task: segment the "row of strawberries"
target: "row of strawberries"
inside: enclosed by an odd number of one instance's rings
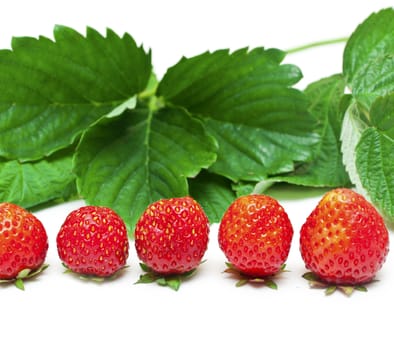
[[[340,188],[326,193],[301,227],[300,236],[300,251],[306,267],[310,272],[304,275],[313,285],[326,286],[329,294],[338,287],[347,294],[372,280],[385,261],[389,250],[389,233],[380,214],[363,196],[350,189]],[[137,223],[134,235],[135,248],[145,274],[140,276],[139,283],[156,282],[177,290],[183,278],[191,276],[201,262],[208,246],[210,224],[202,207],[191,197],[161,199],[148,206]],[[219,226],[218,239],[219,246],[228,260],[228,272],[235,273],[239,278],[238,286],[248,282],[261,282],[276,289],[273,277],[284,269],[293,238],[293,227],[285,210],[277,200],[264,194],[252,194],[237,198],[225,212]],[[56,237],[58,255],[67,269],[79,275],[100,279],[114,276],[125,267],[129,254],[129,241],[126,227],[122,219],[110,208],[95,206],[84,206],[68,214]],[[0,206],[0,282],[13,282],[23,290],[23,280],[35,276],[46,268],[45,260],[48,248],[48,238],[44,226],[33,214],[14,204],[3,202]]]

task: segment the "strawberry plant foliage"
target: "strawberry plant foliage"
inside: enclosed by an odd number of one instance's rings
[[[231,202],[232,203],[236,198],[236,194],[233,190],[231,180],[221,176],[207,172],[208,171],[202,170],[197,177],[192,178],[188,180],[189,188],[189,192],[192,197],[196,199],[197,202],[201,204],[205,212],[212,222],[220,222],[223,214]]]
[[[33,168],[37,170],[35,174],[20,177],[20,189],[35,187],[27,196],[17,196],[18,189],[15,180],[12,192],[5,192],[3,197],[27,206],[35,205],[64,195],[57,184],[61,183],[68,188],[76,181],[78,192],[88,203],[113,207],[124,217],[130,229],[148,203],[160,198],[185,195],[189,193],[189,181],[197,176],[193,183],[198,186],[220,184],[225,195],[219,199],[219,209],[211,208],[217,221],[224,207],[234,199],[230,180],[260,180],[270,174],[292,169],[295,163],[312,159],[312,149],[319,139],[303,93],[291,87],[301,78],[301,71],[295,66],[281,64],[285,53],[275,49],[242,49],[232,53],[225,49],[188,59],[184,58],[167,72],[160,82],[153,79],[150,54],[136,44],[130,35],[119,36],[109,29],[105,36],[88,27],[85,37],[68,27],[56,26],[53,40],[45,37],[12,39],[12,49],[0,51],[0,80],[2,89],[0,120],[2,169],[9,171],[11,164],[21,174]],[[7,176],[2,179],[2,187],[7,187],[12,180]],[[47,180],[40,188],[33,185],[45,176]],[[203,168],[208,170],[206,178],[197,177]],[[211,173],[219,179],[224,175],[223,181],[209,180]],[[70,153],[58,151],[69,149],[74,160],[70,163]],[[63,180],[57,180],[56,173],[62,173]],[[61,154],[52,162],[51,154]]]
[[[394,95],[393,93],[380,98],[377,98],[371,107],[370,114],[370,123],[363,131],[356,147],[356,153],[355,162],[356,168],[360,175],[360,179],[361,185],[373,199],[385,215],[390,218],[394,218],[394,157],[393,153],[394,147]]]
[[[285,54],[281,50],[257,48],[253,50],[242,49],[232,53],[227,50],[221,50],[211,53],[207,53],[188,59],[183,58],[178,64],[170,68],[158,87],[158,94],[174,104],[184,107],[201,118],[209,131],[219,142],[218,159],[211,167],[211,171],[236,181],[247,180],[259,181],[270,175],[293,170],[295,162],[311,161],[313,148],[319,139],[315,121],[307,110],[307,100],[301,92],[291,87],[303,76],[295,65],[281,64]]]
[[[310,103],[310,110],[323,126],[320,145],[317,149],[316,157],[312,162],[301,164],[294,172],[270,178],[268,182],[285,181],[296,184],[337,187],[349,185],[349,180],[376,205],[388,220],[394,222],[394,179],[393,175],[394,153],[394,127],[393,123],[394,109],[394,37],[394,9],[390,8],[370,15],[352,34],[345,47],[343,61],[343,72],[310,84],[305,91]],[[350,89],[350,94],[345,94],[345,88]]]
[[[151,71],[150,54],[138,47],[130,35],[126,34],[121,38],[109,29],[104,37],[91,28],[87,28],[86,37],[67,27],[56,26],[54,30],[54,41],[42,36],[37,39],[28,37],[16,38],[12,39],[12,50],[0,50],[0,169],[1,175],[0,184],[2,201],[12,201],[25,207],[29,207],[58,198],[64,197],[75,185],[75,176],[72,170],[72,159],[76,144],[81,134],[105,115],[115,116],[128,106],[135,104],[132,97],[145,87]]]
[[[347,110],[341,132],[342,150],[346,167],[352,181],[382,212],[388,220],[394,221],[394,179],[393,175],[394,153],[394,126],[393,122],[394,110],[394,42],[393,38],[394,28],[394,9],[390,8],[373,14],[366,19],[355,31],[350,38],[344,52],[343,74],[352,93],[352,102]]]
[[[345,110],[348,103],[348,98],[344,96],[345,82],[342,74],[336,74],[312,83],[305,89],[305,93],[309,101],[309,110],[315,118],[320,127],[321,140],[316,150],[316,154],[313,161],[301,164],[292,172],[278,176],[272,177],[268,180],[276,182],[283,181],[299,185],[310,186],[322,186],[331,187],[346,186],[350,184],[349,177],[342,162],[341,144],[339,138]]]
[[[209,166],[216,159],[216,144],[214,139],[206,133],[200,121],[192,117],[182,109],[174,108],[167,108],[154,112],[144,108],[138,108],[126,112],[120,117],[113,120],[104,120],[86,132],[77,150],[75,160],[75,169],[77,176],[77,183],[81,194],[90,202],[117,208],[117,212],[122,216],[131,228],[147,205],[157,199],[184,195],[188,194],[188,187],[187,178],[196,176],[201,168]]]
[[[394,91],[394,42],[393,38],[394,28],[394,8],[388,8],[372,14],[361,24],[356,29],[349,39],[344,52],[343,63],[343,71],[348,85],[351,90],[354,98],[367,109],[371,106],[372,102],[378,97]]]
[[[121,38],[109,29],[105,38],[91,28],[87,28],[86,37],[67,27],[57,26],[54,31],[54,41],[41,37],[37,39],[26,37],[12,39],[12,50],[0,50],[0,78],[1,94],[0,130],[1,136],[0,155],[7,158],[25,160],[38,159],[70,145],[85,129],[144,88],[150,74],[150,56],[127,35]]]
[[[128,33],[121,36],[108,29],[104,35],[89,27],[83,35],[68,27],[55,26],[53,38],[13,38],[10,50],[0,50],[0,176],[1,199],[29,207],[76,193],[90,204],[109,206],[122,215],[130,231],[145,207],[156,199],[192,194],[200,199],[212,223],[219,221],[224,211],[239,193],[259,188],[280,181],[310,186],[346,186],[351,181],[364,189],[372,200],[393,220],[394,186],[392,176],[392,128],[394,76],[393,51],[394,9],[386,9],[370,16],[353,33],[345,47],[343,72],[310,85],[304,92],[293,87],[303,76],[297,66],[282,63],[286,53],[277,49],[245,48],[234,51],[219,50],[181,59],[159,79],[154,76],[150,52],[137,44]],[[351,94],[345,95],[345,88],[351,89]],[[204,202],[205,194],[211,199]]]
[[[43,197],[46,201],[55,200],[62,198],[67,199],[75,194],[75,176],[72,171],[72,165],[73,149],[65,149],[41,160],[21,163],[17,160],[9,160],[0,162],[0,202],[22,203],[26,207],[32,207],[41,204]]]

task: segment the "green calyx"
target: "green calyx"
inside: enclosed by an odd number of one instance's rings
[[[234,267],[234,265],[226,261],[227,268],[222,272],[229,273],[237,280],[236,287],[240,287],[248,283],[256,285],[263,285],[275,290],[279,289],[276,283],[273,279],[273,276],[260,277],[250,276],[243,273],[241,271]],[[278,272],[275,276],[276,276],[283,272],[288,271],[284,269],[287,265],[283,264]]]
[[[0,280],[0,283],[14,283],[14,284],[18,289],[22,290],[26,289],[24,287],[24,280],[33,278],[45,270],[49,265],[47,264],[42,264],[38,269],[34,269],[34,270],[27,268],[24,269],[19,272],[15,278],[11,279],[6,279]]]
[[[354,291],[368,292],[365,285],[345,285],[328,283],[320,278],[312,272],[306,272],[301,276],[308,281],[311,288],[316,288],[325,289],[325,295],[330,295],[334,293],[334,292],[338,290],[345,294],[348,297],[352,295]]]
[[[144,284],[156,282],[159,285],[168,287],[175,291],[178,291],[183,280],[189,278],[195,274],[196,268],[181,274],[176,274],[166,275],[160,274],[154,271],[145,264],[140,263],[140,268],[146,273],[141,274],[139,278],[135,284]]]

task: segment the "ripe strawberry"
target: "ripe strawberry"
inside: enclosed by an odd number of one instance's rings
[[[218,239],[220,248],[224,253],[231,264],[231,268],[225,271],[232,272],[239,271],[245,278],[245,275],[253,281],[258,281],[265,282],[264,277],[273,275],[280,271],[288,256],[293,235],[293,228],[287,214],[284,209],[277,200],[269,196],[261,194],[252,194],[239,197],[231,204],[224,214],[219,227]]]
[[[389,250],[389,244],[388,231],[381,216],[373,206],[361,195],[349,189],[339,188],[326,193],[306,220],[301,229],[300,236],[300,250],[307,269],[311,270],[318,278],[330,284],[341,285],[358,285],[371,281],[384,262]]]
[[[48,248],[48,240],[46,231],[40,220],[35,216],[21,207],[11,203],[0,203],[0,276],[1,282],[10,281],[15,281],[17,288],[24,289],[22,279],[33,277],[45,269],[49,265],[44,265],[45,260]]]
[[[208,219],[202,208],[195,200],[190,197],[163,199],[155,202],[148,206],[140,218],[136,225],[135,234],[135,245],[138,256],[145,265],[141,265],[148,274],[140,277],[139,282],[151,282],[159,279],[159,282],[167,281],[171,283],[163,283],[175,289],[179,288],[180,279],[173,275],[189,274],[199,265],[207,248],[208,243],[209,227]],[[166,275],[171,277],[166,280]]]
[[[83,275],[102,277],[102,278],[111,276],[121,269],[125,267],[129,252],[129,245],[126,227],[123,221],[114,211],[107,207],[91,206],[84,206],[69,213],[61,227],[57,237],[57,246],[58,254],[65,266],[73,272]]]

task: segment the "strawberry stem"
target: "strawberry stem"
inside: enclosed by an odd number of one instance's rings
[[[331,44],[345,43],[350,38],[346,37],[339,37],[341,38],[336,38],[327,40],[323,40],[306,44],[304,45],[288,49],[285,53],[290,54],[306,50],[312,48],[322,46],[333,45]]]

